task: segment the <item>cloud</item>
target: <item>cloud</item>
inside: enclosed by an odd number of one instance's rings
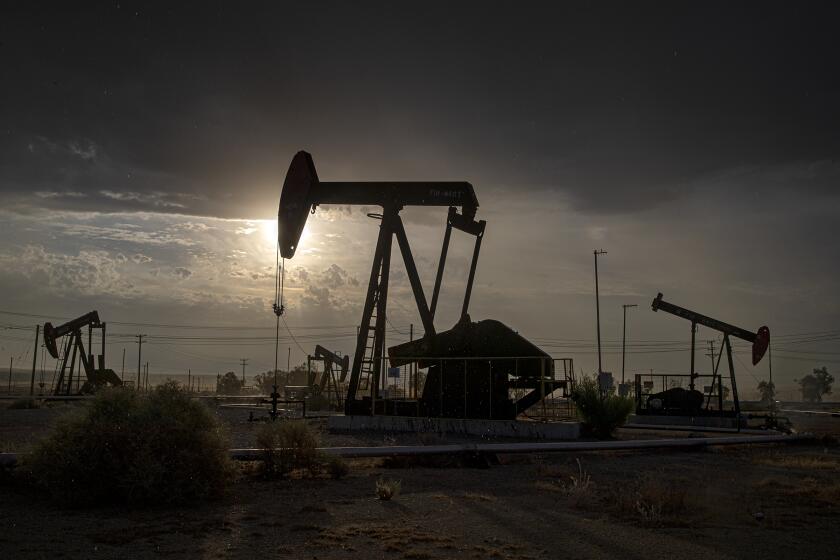
[[[0,264],[7,270],[11,270],[30,281],[33,289],[41,289],[46,288],[58,294],[101,295],[110,295],[122,298],[139,296],[140,292],[133,282],[123,274],[123,266],[127,260],[122,254],[113,255],[107,251],[83,250],[74,255],[50,252],[42,246],[34,245],[26,245],[19,254],[0,253]]]
[[[142,264],[150,262],[154,259],[144,254],[136,253],[131,258],[132,261],[137,264]]]
[[[183,280],[188,279],[193,274],[191,270],[183,267],[177,267],[173,270],[173,274],[177,277]]]
[[[85,142],[77,141],[72,141],[69,145],[70,152],[79,157],[85,161],[91,161],[95,160],[97,152],[97,148],[95,144],[89,141]]]
[[[89,195],[81,192],[71,191],[54,192],[38,191],[33,194],[38,197],[43,199],[58,198],[85,198]]]

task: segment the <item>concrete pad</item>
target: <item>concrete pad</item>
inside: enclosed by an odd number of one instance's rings
[[[628,419],[627,424],[639,424],[649,426],[657,425],[668,426],[721,428],[738,429],[737,418],[699,416],[695,417],[689,416],[647,415],[631,415]],[[747,418],[741,417],[741,426],[742,428],[747,426]]]
[[[508,420],[495,420],[386,416],[354,416],[331,416],[328,420],[328,430],[333,433],[350,433],[370,431],[387,433],[391,432],[432,433],[475,436],[491,438],[507,437],[540,440],[571,440],[580,438],[580,422],[543,422]]]

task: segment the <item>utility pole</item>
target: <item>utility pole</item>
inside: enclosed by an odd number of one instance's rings
[[[135,335],[138,340],[138,355],[137,378],[137,383],[136,387],[138,391],[141,387],[142,380],[141,375],[141,366],[142,362],[141,360],[142,352],[142,348],[143,338],[147,335],[141,334]]]
[[[145,390],[148,391],[149,387],[149,362],[147,361],[145,365],[145,383],[144,381]]]
[[[8,393],[11,394],[12,377],[13,363],[13,357],[10,356],[9,381],[8,379]]]
[[[706,340],[709,347],[709,354],[706,355],[711,357],[712,363],[712,372],[714,377],[715,370],[714,372],[715,366],[715,340]]]
[[[599,376],[602,372],[601,344],[600,327],[599,295],[598,274],[598,255],[607,254],[607,252],[602,250],[594,250],[595,272],[596,305],[597,340],[598,350],[598,370]]]
[[[772,386],[773,383],[772,372],[772,351],[771,346],[768,342],[768,354],[769,376],[769,382]]]
[[[249,360],[248,358],[240,358],[240,363],[242,367],[242,386],[244,387],[246,382],[245,375],[245,369],[247,364]]]
[[[122,361],[121,380],[125,381],[124,380],[125,372],[125,362],[126,350],[124,346],[123,350]]]
[[[38,346],[40,330],[40,323],[36,327],[35,344],[33,354],[33,359],[31,375],[30,388],[30,396],[34,396],[34,386]]]
[[[626,317],[628,308],[637,307],[637,304],[623,304],[623,328],[622,351],[622,376],[621,380],[622,386],[625,382],[625,359],[626,337]]]

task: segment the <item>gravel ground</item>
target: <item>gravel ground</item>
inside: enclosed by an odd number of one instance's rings
[[[840,543],[840,450],[828,443],[811,445],[734,447],[696,451],[625,452],[502,456],[489,468],[464,467],[450,461],[422,462],[368,460],[351,462],[350,476],[338,481],[322,477],[267,481],[246,466],[225,499],[191,507],[127,509],[118,508],[62,509],[24,488],[0,482],[0,558],[164,558],[252,559],[256,557],[330,559],[365,557],[394,559],[507,558],[522,560],[559,558],[777,558],[836,558]],[[66,405],[36,410],[0,410],[0,442],[5,450],[22,451],[78,405]],[[230,429],[235,446],[250,446],[259,423],[247,422],[247,411],[219,408],[217,412]],[[349,436],[321,434],[325,445],[368,445],[424,442],[412,433],[393,438],[375,434]],[[375,499],[374,486],[379,478],[401,480],[401,494],[388,502]],[[823,431],[836,433],[837,420],[821,424]],[[309,420],[315,429],[322,429],[324,420]]]

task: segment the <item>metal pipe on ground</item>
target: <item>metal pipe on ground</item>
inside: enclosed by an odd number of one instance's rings
[[[798,435],[766,435],[699,438],[689,438],[618,441],[518,443],[453,444],[447,445],[419,446],[331,447],[318,448],[322,453],[345,458],[374,458],[378,457],[494,453],[506,454],[521,453],[573,452],[681,448],[700,448],[709,446],[804,442],[814,440],[814,436],[810,434]],[[231,458],[235,460],[247,461],[260,460],[263,450],[254,448],[230,449]],[[14,466],[17,462],[19,454],[13,453],[0,453],[0,467]]]
[[[697,438],[662,439],[621,441],[513,443],[456,444],[421,446],[330,447],[318,448],[322,453],[347,458],[374,458],[378,457],[456,454],[499,453],[504,454],[525,453],[570,452],[673,448],[697,448],[720,445],[735,445],[773,443],[787,443],[813,440],[814,436],[807,434],[800,435],[767,435]],[[259,459],[262,452],[259,448],[231,449],[232,458],[245,461]]]

